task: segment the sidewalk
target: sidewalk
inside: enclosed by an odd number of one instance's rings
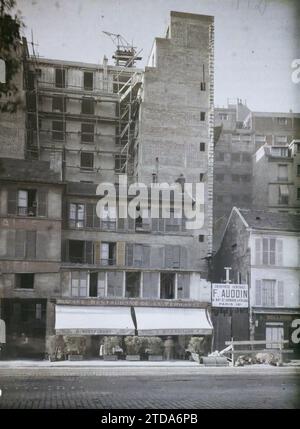
[[[92,360],[78,361],[64,361],[56,362],[25,360],[17,360],[13,361],[0,361],[0,376],[28,376],[32,377],[39,376],[105,376],[109,375],[116,376],[149,376],[172,375],[198,375],[202,374],[209,375],[243,375],[255,374],[268,375],[300,375],[300,366],[289,366],[277,367],[263,364],[259,365],[252,365],[241,367],[205,367],[193,361],[162,361],[158,362],[140,361],[131,362],[123,360],[115,361]]]

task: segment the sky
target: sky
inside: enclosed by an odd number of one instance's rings
[[[226,106],[228,101],[238,98],[245,100],[250,109],[257,111],[282,112],[289,111],[300,112],[300,84],[293,83],[291,76],[293,70],[291,64],[294,59],[300,58],[300,0],[294,0],[17,0],[17,7],[20,11],[26,26],[24,33],[30,43],[32,39],[36,44],[35,49],[40,57],[96,63],[101,63],[105,54],[109,59],[109,63],[113,64],[112,56],[114,49],[113,41],[101,31],[107,31],[122,35],[127,40],[142,50],[143,60],[139,63],[139,67],[145,67],[154,38],[165,36],[171,10],[212,15],[215,17],[215,106]]]

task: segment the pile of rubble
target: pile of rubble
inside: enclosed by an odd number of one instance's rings
[[[235,366],[240,366],[258,364],[267,364],[275,366],[282,366],[281,360],[279,354],[276,354],[268,352],[260,352],[253,356],[242,355],[237,358],[235,362]]]

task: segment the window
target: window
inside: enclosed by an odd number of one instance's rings
[[[125,297],[130,298],[136,298],[140,297],[140,273],[138,272],[126,272],[125,294]]]
[[[66,100],[64,97],[60,96],[54,96],[52,100],[52,111],[55,112],[65,112],[66,110]]]
[[[93,169],[94,163],[94,153],[92,152],[81,152],[80,167],[82,169]]]
[[[82,114],[94,115],[94,99],[92,98],[83,98],[82,101]]]
[[[19,215],[30,216],[36,216],[37,214],[37,191],[35,190],[19,190],[18,193],[18,205],[17,209]]]
[[[122,167],[123,167],[126,160],[127,159],[125,155],[115,155],[115,172],[118,173],[122,172]],[[152,175],[153,178],[153,174],[155,174],[154,172]],[[155,183],[154,181],[153,183]]]
[[[205,151],[205,143],[204,142],[200,142],[200,151],[203,152]]]
[[[71,272],[71,296],[74,297],[87,297],[88,295],[88,291],[87,272],[83,271],[79,271],[75,272]]]
[[[94,77],[93,72],[84,72],[84,89],[87,90],[92,91],[93,89],[93,81]]]
[[[238,153],[232,153],[231,158],[233,162],[240,162],[240,154]]]
[[[220,120],[228,120],[228,114],[224,113],[219,113],[219,116]]]
[[[74,228],[82,228],[84,227],[85,219],[85,206],[84,204],[74,203],[70,203],[69,210],[69,227]]]
[[[177,274],[177,299],[189,299],[190,297],[190,275],[188,274]]]
[[[300,164],[298,164],[297,167],[297,176],[300,176]]]
[[[93,143],[94,141],[94,124],[84,123],[82,123],[81,126],[81,141],[84,142],[89,143]]]
[[[287,181],[288,179],[288,166],[283,164],[279,164],[278,167],[278,180],[281,181]]]
[[[263,238],[263,264],[266,265],[275,265],[276,263],[276,258],[275,260],[276,254],[276,239],[271,239]]]
[[[180,246],[174,245],[168,245],[166,246],[165,247],[165,267],[168,268],[180,268]]]
[[[93,264],[93,242],[91,241],[75,240],[68,240],[67,244],[68,248],[68,261],[72,263],[85,264]]]
[[[219,161],[224,161],[225,157],[225,154],[222,152],[216,152],[216,160]]]
[[[282,265],[283,261],[283,240],[279,239],[271,238],[255,238],[255,264],[258,265],[262,264],[267,265]]]
[[[64,133],[65,129],[64,124],[62,121],[52,121],[52,139],[58,141],[63,141],[64,139]]]
[[[159,273],[155,272],[143,272],[143,298],[156,299],[159,297],[158,294],[159,277]]]
[[[200,85],[200,90],[202,91],[206,91],[206,83],[205,82],[201,82]]]
[[[277,348],[279,349],[281,345],[282,340],[284,340],[284,328],[282,323],[274,324],[270,323],[266,325],[266,342],[267,340],[266,348],[270,348],[272,349]]]
[[[163,299],[174,299],[175,297],[175,274],[173,273],[161,273],[160,276],[160,286],[161,284],[160,291],[160,298]]]
[[[275,306],[275,285],[276,281],[274,280],[262,280],[262,306]]]
[[[200,235],[198,236],[199,242],[204,242],[204,235]]]
[[[150,246],[142,244],[138,244],[128,243],[126,245],[126,265],[129,266],[142,267],[146,267],[150,265]]]
[[[16,230],[15,239],[15,256],[16,258],[25,259],[35,259],[36,255],[36,231],[24,230],[18,229]]]
[[[33,289],[34,287],[34,274],[30,273],[24,273],[20,274],[15,274],[15,287],[18,289]]]
[[[135,220],[135,231],[142,231],[140,232],[150,231],[150,220],[148,210],[144,210],[140,212],[139,211],[139,215]]]
[[[276,146],[278,143],[279,145],[282,144],[286,144],[288,140],[287,141],[287,136],[275,136],[275,142]]]
[[[241,177],[242,182],[247,183],[251,181],[251,175],[246,174],[244,175],[239,176]]]
[[[276,157],[282,157],[284,158],[288,157],[289,153],[288,147],[271,147],[271,156]]]
[[[204,173],[200,173],[199,177],[199,181],[202,182],[204,181]]]
[[[205,121],[206,116],[206,112],[200,112],[200,121]]]
[[[231,200],[233,204],[237,204],[238,203],[240,199],[239,195],[232,195],[231,198]]]
[[[298,186],[297,191],[297,200],[300,200],[300,189]]]
[[[224,181],[224,174],[216,174],[216,181],[221,181],[219,182]]]
[[[108,265],[115,265],[116,261],[116,243],[101,242],[100,264],[105,266]]]
[[[42,320],[42,305],[41,303],[37,303],[35,306],[35,316],[36,320]]]
[[[66,76],[65,69],[61,69],[63,68],[59,69],[55,69],[55,87],[58,88],[65,88],[66,86]]]

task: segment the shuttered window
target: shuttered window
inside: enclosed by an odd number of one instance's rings
[[[255,238],[255,264],[258,265],[262,264],[265,265],[282,265],[283,245],[283,241],[273,238]]]
[[[262,305],[268,307],[274,307],[275,305],[275,285],[276,281],[274,280],[262,280]]]
[[[83,271],[76,271],[71,273],[71,296],[74,297],[87,297],[88,295],[88,290],[87,284],[88,286],[87,277],[87,272]]]

